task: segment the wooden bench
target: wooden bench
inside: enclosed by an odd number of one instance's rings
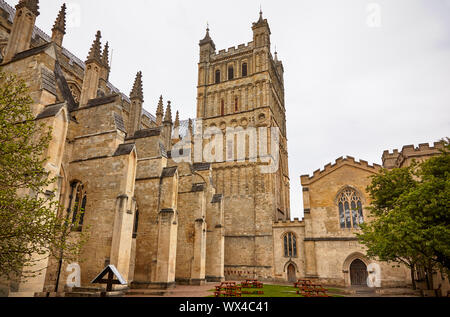
[[[248,279],[241,283],[241,286],[244,288],[263,288],[264,286],[265,285],[257,280],[255,280]]]
[[[297,290],[297,294],[301,295],[305,297],[329,297],[328,293],[327,295],[328,290],[321,285],[319,284],[313,284],[311,281],[307,280],[298,280],[294,285],[295,288],[299,288],[299,290]]]
[[[216,290],[215,289],[214,296],[217,297],[241,297],[242,293],[241,288],[240,286],[237,286],[235,282],[223,282],[219,285],[215,286]]]

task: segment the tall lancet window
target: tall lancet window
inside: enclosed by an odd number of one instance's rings
[[[283,239],[284,247],[284,257],[297,257],[297,245],[296,236],[291,232],[285,234]]]
[[[349,228],[359,228],[359,225],[363,223],[364,221],[362,203],[360,195],[352,188],[347,188],[339,194],[338,200],[339,212],[340,226],[342,229]]]
[[[220,83],[221,79],[221,74],[220,70],[216,70],[215,75],[215,82],[216,84]]]
[[[246,77],[248,75],[247,64],[248,63],[243,63],[242,66],[242,77]]]
[[[231,66],[229,66],[228,71],[228,80],[230,80],[234,79],[234,68]]]
[[[74,182],[76,183],[72,183],[72,192],[70,197],[70,201],[69,212],[71,212],[72,220],[72,230],[77,231],[81,231],[83,226],[85,212],[86,212],[87,197],[85,189],[83,184],[79,182]]]

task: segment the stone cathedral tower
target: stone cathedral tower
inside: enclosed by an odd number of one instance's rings
[[[279,128],[279,160],[277,172],[267,174],[260,172],[261,160],[252,160],[247,139],[245,160],[229,160],[230,156],[238,151],[233,144],[234,151],[227,147],[230,140],[224,141],[224,161],[213,162],[213,182],[218,192],[223,193],[225,208],[225,277],[232,278],[238,272],[249,277],[268,278],[273,277],[274,261],[274,240],[272,228],[273,222],[290,220],[289,179],[283,73],[283,63],[271,54],[270,29],[269,24],[260,11],[259,20],[252,25],[253,35],[252,42],[216,52],[216,48],[208,29],[205,37],[200,42],[200,59],[198,69],[197,119],[202,125],[203,131],[209,128],[219,128],[224,132],[229,128],[241,127],[246,131],[266,127],[271,134],[271,128]]]

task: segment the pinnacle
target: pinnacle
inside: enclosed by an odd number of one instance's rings
[[[60,10],[56,20],[52,29],[52,31],[58,30],[62,32],[64,35],[66,32],[66,4],[64,3],[61,8],[61,10]]]
[[[213,41],[210,36],[209,31],[210,31],[209,27],[209,23],[207,26],[206,33],[205,37],[200,41],[200,45],[202,45],[210,43],[215,50],[215,45]]]
[[[179,111],[177,111],[176,114],[176,118],[174,123],[174,127],[176,128],[180,126]]]
[[[15,6],[16,10],[18,10],[25,7],[35,14],[36,16],[36,17],[40,15],[39,8],[39,1],[37,0],[20,0],[18,4]]]
[[[160,115],[161,115],[161,118],[164,114],[163,101],[163,96],[161,95],[159,100],[157,108],[157,113],[156,111],[157,116]]]
[[[87,59],[90,60],[95,60],[99,62],[101,62],[101,41],[100,43],[101,36],[101,32],[99,31],[97,31],[96,36],[96,38],[93,43],[88,56]]]
[[[106,42],[102,55],[102,61],[104,65],[104,66],[109,67],[109,44],[110,43]]]
[[[165,115],[164,120],[164,122],[171,123],[172,123],[172,118],[171,107],[171,103],[172,102],[168,101],[168,105],[167,106]]]
[[[193,124],[191,119],[189,119],[188,124],[188,133],[192,134],[193,128]]]
[[[143,101],[143,92],[142,77],[142,73],[143,72],[139,71],[136,76],[135,82],[134,83],[133,88],[130,94],[130,98],[132,99],[137,98]]]

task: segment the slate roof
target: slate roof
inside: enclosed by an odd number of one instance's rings
[[[223,199],[223,194],[215,194],[212,199],[211,203],[217,203],[222,201]]]
[[[114,117],[116,128],[123,132],[127,133],[127,132],[124,125],[123,117],[115,112],[114,113]]]
[[[64,106],[65,104],[65,102],[61,103],[46,106],[43,110],[36,118],[36,120],[42,119],[55,116]]]
[[[157,136],[161,134],[161,129],[159,128],[152,128],[148,129],[145,129],[136,131],[134,135],[127,138],[128,139],[136,139],[154,136]]]
[[[135,144],[133,143],[129,143],[127,144],[120,144],[113,156],[118,156],[127,155],[131,153],[135,147]]]
[[[164,168],[162,172],[162,176],[160,177],[173,177],[175,174],[178,168],[177,166],[173,166],[175,167],[170,167]]]
[[[211,168],[211,164],[209,163],[194,163],[193,166],[194,170],[197,171],[202,171],[209,170]]]

